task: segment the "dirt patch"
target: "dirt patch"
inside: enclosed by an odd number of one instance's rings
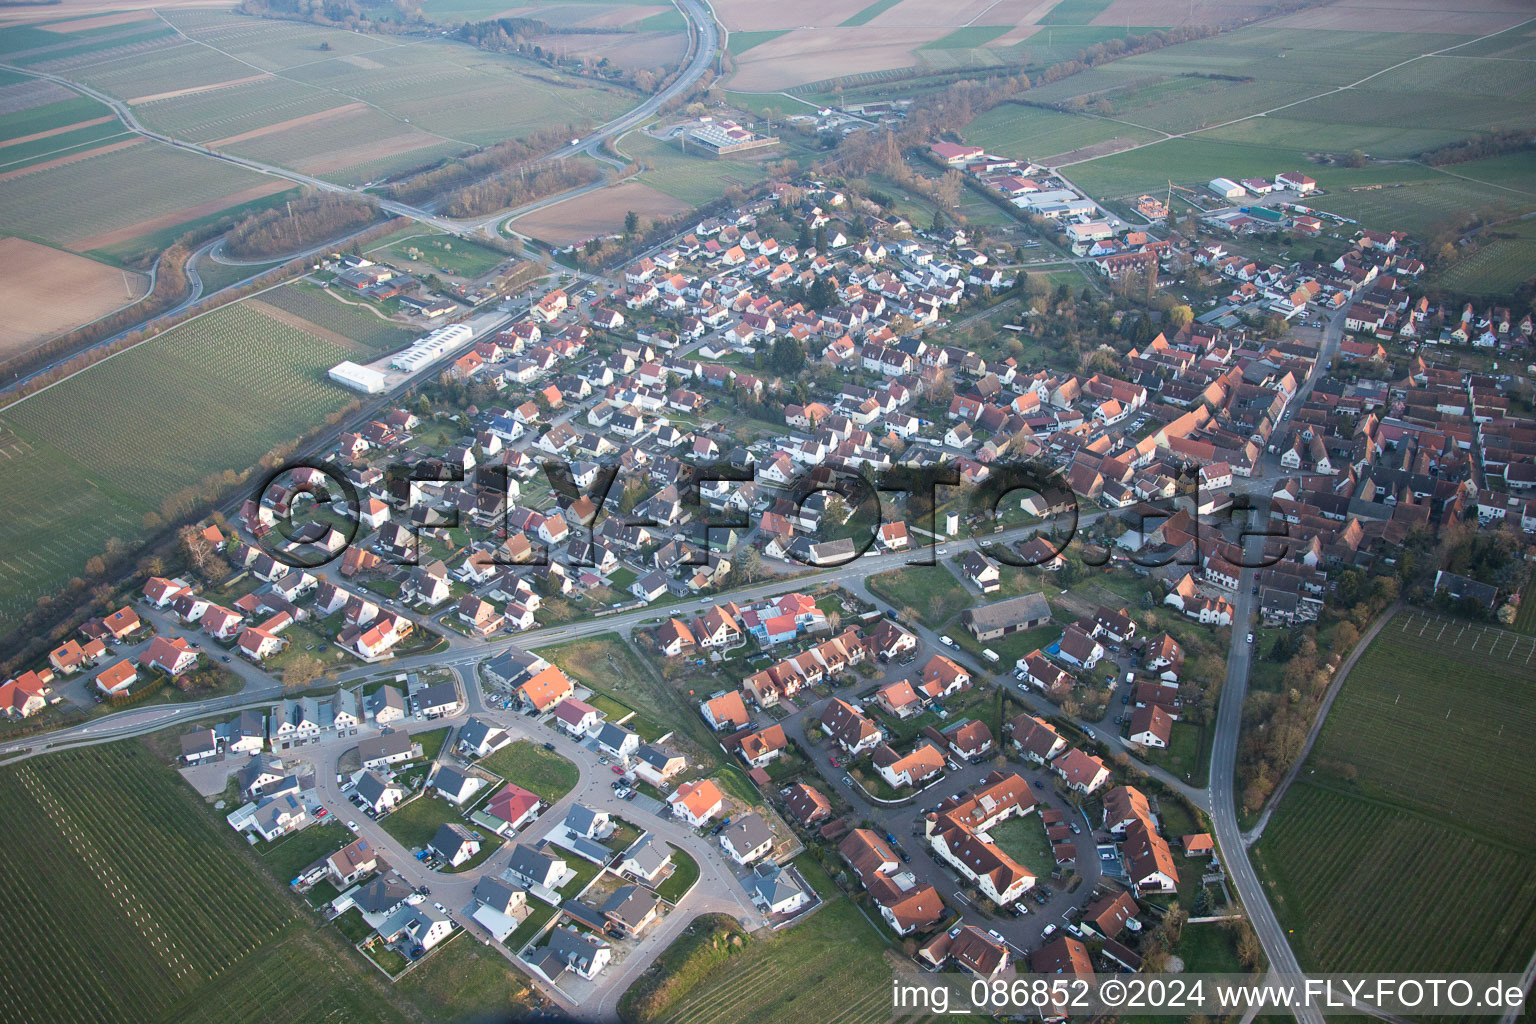
[[[11,139],[0,142],[0,149],[32,141],[46,138],[98,125],[116,120],[114,116],[109,115]]]
[[[51,32],[70,33],[139,22],[148,22],[158,20],[151,16],[147,18],[143,10],[135,10],[86,18],[59,24],[49,24],[46,29]]]
[[[0,237],[0,265],[7,269],[0,277],[0,307],[8,311],[0,323],[0,360],[12,358],[57,335],[91,321],[144,296],[148,280],[142,275],[125,271],[64,251],[15,237]]]
[[[131,139],[64,156],[2,173],[0,173],[0,181],[6,181],[54,168],[85,159],[102,155],[136,145],[144,140],[138,137]]]
[[[758,46],[737,58],[738,71],[729,80],[729,87],[746,91],[772,91],[826,79],[830,69],[836,69],[835,76],[845,76],[910,67],[918,62],[914,50],[945,32],[933,29],[882,30],[877,34],[863,26],[854,28],[812,29],[796,30]]]
[[[290,119],[207,143],[210,148],[220,148],[320,121],[367,109],[367,104],[356,102]]]
[[[101,234],[78,240],[71,244],[76,248],[87,250],[106,248],[147,234],[213,214],[230,207],[239,205],[293,187],[291,182],[284,180],[269,182],[174,212]]]
[[[266,74],[259,74],[227,81],[152,94],[132,98],[126,101],[130,105],[136,105],[222,89],[264,80],[272,76]]]
[[[245,300],[244,304],[249,308],[288,326],[330,342],[351,351],[367,351],[366,347],[346,336],[322,327],[283,309],[253,298]]]
[[[630,181],[569,199],[518,218],[512,223],[517,231],[556,245],[572,244],[599,235],[621,231],[627,212],[633,210],[642,217],[659,218],[683,212],[690,208],[689,204],[664,194],[640,182]]]
[[[338,58],[343,62],[362,69],[369,70],[379,70],[386,66],[365,56],[353,54]]]
[[[415,131],[409,131],[403,134],[387,137],[368,143],[329,151],[312,159],[296,162],[295,166],[306,174],[319,175],[357,165],[440,144],[444,141],[441,137]]]
[[[1139,144],[1138,140],[1127,137],[1120,139],[1114,139],[1043,158],[1040,162],[1049,167],[1056,167],[1097,158],[1133,148]]]

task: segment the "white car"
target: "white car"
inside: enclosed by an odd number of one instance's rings
[[[355,833],[358,828],[357,822],[350,820],[347,823],[347,828]]]
[[[955,647],[956,645],[955,641],[949,635],[941,635],[939,638],[944,645],[951,647]]]

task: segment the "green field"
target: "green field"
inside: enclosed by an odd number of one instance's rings
[[[482,766],[506,780],[532,792],[550,805],[555,803],[573,788],[579,779],[579,771],[573,763],[556,753],[548,751],[528,740],[519,740],[494,753],[480,762]]]
[[[1530,691],[1536,679],[1536,638],[1416,612],[1402,612],[1389,622],[1360,659],[1341,690],[1299,784],[1284,799],[1257,849],[1261,864],[1275,884],[1281,916],[1295,931],[1304,965],[1330,970],[1519,969],[1536,943],[1536,883],[1522,867],[1536,831],[1524,808],[1534,778],[1528,753],[1536,727],[1536,703]]]
[[[326,369],[347,355],[342,349],[235,304],[203,316],[99,364],[0,412],[0,449],[8,454],[0,469],[0,614],[16,615],[81,571],[87,558],[101,551],[110,536],[129,541],[140,531],[145,513],[159,510],[168,495],[224,471],[243,472],[275,445],[313,427],[348,400],[346,393],[323,378]]]
[[[925,45],[923,49],[943,50],[948,49],[968,49],[981,47],[1012,30],[1012,25],[991,25],[989,26],[969,26],[958,29]]]
[[[503,254],[463,238],[434,235],[419,235],[396,243],[387,250],[389,258],[404,260],[416,259],[405,251],[412,249],[420,253],[421,261],[429,264],[442,272],[465,278],[479,278],[508,258]]]
[[[839,27],[858,27],[866,24],[882,13],[894,7],[901,0],[875,0],[870,4],[842,22]]]
[[[7,1020],[260,1021],[280,1002],[286,1021],[400,1021],[404,1019],[333,942],[321,941],[289,897],[261,879],[237,837],[197,806],[190,789],[135,742],[37,758],[0,771],[0,800],[6,808],[7,826],[0,835],[5,861],[23,882],[0,893],[0,915],[10,935],[27,937],[11,946],[12,966],[0,997],[0,1018]],[[61,985],[59,969],[66,964],[69,982]]]
[[[1419,54],[1468,41],[1467,37],[1390,32],[1305,32],[1274,25],[1254,25],[1099,66],[1030,90],[1030,102],[1062,105],[1062,112],[1019,115],[1007,105],[982,114],[967,131],[968,141],[1024,156],[1054,155],[1112,138],[1149,143],[1136,150],[1068,163],[1071,180],[1098,198],[1121,198],[1165,187],[1168,180],[1195,187],[1214,177],[1270,176],[1289,168],[1303,168],[1331,193],[1314,204],[1372,227],[1423,234],[1459,222],[1475,212],[1506,218],[1536,209],[1528,158],[1503,158],[1480,170],[1434,169],[1411,163],[1379,164],[1356,170],[1314,161],[1317,153],[1345,155],[1356,148],[1378,159],[1400,161],[1478,131],[1536,127],[1536,75],[1528,63],[1466,46],[1449,55],[1419,58]],[[1528,257],[1522,242],[1496,246],[1452,281],[1472,283],[1484,272],[1497,282],[1518,281],[1520,261]],[[1049,16],[1075,19],[1093,13],[1098,0],[1072,0],[1073,13],[1060,6]],[[1350,187],[1377,183],[1401,187],[1353,192]],[[1158,131],[1182,136],[1155,142]]]
[[[1536,778],[1528,753],[1536,731],[1536,654],[1536,640],[1503,630],[1419,613],[1401,613],[1391,620],[1356,664],[1334,704],[1313,755],[1318,771],[1361,796],[1386,801],[1495,841],[1514,841],[1528,848],[1536,841],[1536,824],[1522,810]],[[1404,738],[1412,736],[1412,757],[1404,755]],[[1350,765],[1358,777],[1349,780],[1341,765]],[[1466,799],[1471,785],[1479,791],[1477,800]],[[1486,779],[1503,779],[1506,784],[1483,786]],[[1475,766],[1466,759],[1475,750]]]
[[[753,939],[744,952],[737,954],[702,981],[665,1016],[670,1024],[715,1024],[837,1021],[841,1024],[871,1024],[891,1017],[889,982],[891,969],[882,956],[886,945],[850,900],[838,897],[802,923],[768,939]]]
[[[763,179],[766,174],[760,162],[733,158],[712,159],[702,155],[684,154],[676,144],[651,138],[636,131],[621,138],[616,147],[646,165],[640,180],[658,190],[697,207],[716,199],[730,186],[750,187]],[[775,148],[759,152],[780,155]]]
[[[965,130],[966,141],[998,155],[1043,158],[1118,138],[1135,143],[1145,142],[1159,137],[1156,133],[1105,119],[1013,104],[1002,104],[976,118]]]
[[[891,604],[899,612],[910,607],[922,622],[932,627],[939,625],[959,612],[976,604],[978,598],[963,585],[955,575],[943,566],[910,566],[869,577],[868,584],[870,591]]]
[[[5,141],[111,115],[111,109],[97,101],[83,96],[78,96],[72,99],[57,100],[0,115],[0,141]],[[6,147],[7,154],[12,147]]]
[[[739,31],[730,33],[727,46],[728,52],[734,55],[738,55],[786,34],[787,30],[766,30],[764,31]]]
[[[1087,25],[1096,17],[1104,12],[1109,6],[1109,0],[1061,0],[1036,21],[1038,25]]]
[[[261,294],[260,300],[301,317],[318,326],[354,339],[364,346],[384,353],[406,346],[423,332],[407,325],[391,323],[378,317],[370,308],[355,304],[356,300],[342,301],[314,284],[306,282],[294,282]]]
[[[1355,971],[1520,971],[1536,943],[1536,882],[1527,870],[1528,850],[1486,843],[1420,815],[1306,783],[1293,785],[1255,850],[1258,867],[1271,882],[1270,895],[1304,968]]]

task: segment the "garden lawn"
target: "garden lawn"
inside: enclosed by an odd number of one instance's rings
[[[575,764],[558,754],[547,750],[530,740],[519,740],[481,760],[480,765],[495,774],[532,792],[547,803],[553,804],[571,790],[579,779],[579,771]]]

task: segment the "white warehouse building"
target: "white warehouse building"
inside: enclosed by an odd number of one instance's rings
[[[435,361],[471,340],[473,335],[471,328],[464,324],[452,324],[437,329],[416,341],[408,348],[396,355],[391,361],[391,366],[402,371],[413,372]]]
[[[369,367],[349,361],[344,361],[329,369],[328,374],[330,379],[346,387],[368,394],[378,394],[386,390],[386,379],[384,374]]]
[[[1209,181],[1208,188],[1217,195],[1229,199],[1236,199],[1247,195],[1244,187],[1233,180],[1222,177]]]

